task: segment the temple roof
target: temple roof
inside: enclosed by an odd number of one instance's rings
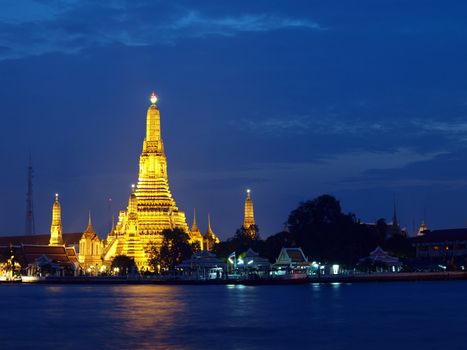
[[[196,209],[194,209],[193,223],[191,229],[192,234],[194,232],[200,232],[198,226],[197,227],[196,216]]]
[[[23,244],[38,245],[48,245],[50,238],[50,234],[39,234],[37,235],[32,235],[10,236],[0,236],[0,246],[19,245]],[[81,231],[76,233],[63,233],[63,242],[65,246],[78,245],[82,235]]]
[[[20,248],[21,253],[25,263],[28,264],[32,264],[42,257],[45,256],[51,260],[56,262],[63,266],[74,267],[78,262],[74,248],[66,248],[63,246],[34,245],[27,245],[23,244]]]
[[[85,238],[95,239],[95,238],[99,239],[99,238],[93,228],[92,223],[91,214],[89,213],[88,221],[88,225],[84,232],[83,233],[82,237]]]
[[[211,227],[211,223],[210,216],[208,213],[208,227],[204,237],[207,238],[211,239],[218,240],[217,236],[216,235],[213,231]]]
[[[457,229],[451,229],[431,230],[433,231],[428,230],[424,231],[423,235],[412,238],[414,243],[439,243],[461,241],[467,241],[467,228],[459,228]]]

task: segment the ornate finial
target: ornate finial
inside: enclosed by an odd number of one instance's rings
[[[55,193],[55,198],[58,203],[58,200],[59,194],[57,193]]]
[[[156,97],[154,90],[151,95],[150,102],[151,100],[152,105],[155,105],[158,99],[157,100],[157,95]]]
[[[89,209],[88,218],[88,226],[92,226],[91,212]]]
[[[135,191],[135,184],[133,184],[131,185],[132,191],[133,194]]]

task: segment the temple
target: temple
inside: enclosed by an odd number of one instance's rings
[[[243,229],[246,235],[253,239],[255,239],[257,234],[257,227],[255,223],[254,214],[253,202],[251,196],[250,190],[248,188],[244,208],[244,218]]]
[[[83,233],[79,242],[79,250],[78,248],[79,256],[78,260],[81,266],[85,270],[90,273],[97,273],[98,269],[102,266],[102,261],[101,257],[103,248],[103,243],[99,238],[92,225],[91,214],[89,213],[88,223],[87,227]]]
[[[61,221],[61,208],[60,203],[58,199],[58,194],[56,194],[55,197],[55,201],[53,205],[52,216],[52,222],[50,232],[50,239],[49,244],[50,246],[63,245],[63,241],[62,237],[63,229]]]
[[[152,92],[151,103],[147,111],[146,122],[146,136],[143,143],[143,147],[139,163],[139,172],[138,183],[133,188],[126,211],[120,211],[118,222],[115,229],[107,236],[107,243],[104,253],[104,261],[110,261],[114,256],[123,254],[134,258],[139,268],[146,266],[145,247],[149,244],[161,245],[163,238],[162,232],[166,229],[180,229],[189,234],[191,242],[199,242],[201,248],[204,240],[196,234],[191,235],[186,222],[185,213],[178,209],[170,191],[167,173],[167,161],[161,135],[160,112],[156,104],[157,96]]]
[[[203,235],[196,222],[196,213],[194,213],[193,224],[190,231],[186,223],[185,213],[178,208],[170,191],[167,173],[167,161],[161,136],[160,113],[156,104],[157,100],[156,94],[152,93],[151,102],[146,115],[146,133],[139,162],[139,175],[137,184],[133,185],[129,195],[127,209],[120,211],[116,225],[112,222],[112,227],[105,239],[101,239],[94,229],[90,212],[86,229],[82,232],[72,233],[64,233],[61,218],[61,206],[57,193],[52,208],[52,221],[50,229],[50,235],[18,236],[3,237],[0,241],[0,246],[20,246],[25,243],[33,246],[38,255],[41,251],[47,257],[37,263],[41,265],[47,264],[48,260],[54,259],[52,252],[66,252],[69,259],[73,260],[73,274],[84,274],[92,275],[104,272],[109,268],[115,256],[124,255],[133,258],[139,270],[150,270],[147,251],[148,246],[155,245],[158,249],[162,244],[164,230],[171,230],[178,229],[184,231],[189,237],[189,243],[198,245],[200,251],[207,250],[212,251],[219,239],[212,229],[210,216],[208,216],[207,232]],[[245,207],[245,226],[254,229],[256,228],[253,215],[253,205],[249,193]],[[64,272],[65,265],[60,267],[60,271]],[[66,264],[64,259],[57,261]]]

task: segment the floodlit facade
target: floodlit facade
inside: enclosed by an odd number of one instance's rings
[[[104,250],[104,261],[111,261],[114,256],[122,254],[134,258],[139,268],[143,268],[147,266],[145,247],[150,244],[155,244],[160,247],[163,239],[162,232],[166,229],[180,229],[189,234],[191,242],[198,241],[202,247],[202,240],[196,234],[192,236],[187,225],[185,213],[178,208],[170,191],[167,173],[167,161],[164,149],[164,144],[161,136],[160,111],[156,104],[157,98],[154,92],[151,97],[151,104],[147,110],[146,123],[146,136],[143,143],[143,147],[139,163],[139,175],[137,185],[133,187],[127,210],[120,211],[117,225],[107,237],[107,244]]]
[[[79,255],[78,259],[81,266],[88,273],[97,273],[101,265],[102,267],[102,260],[103,244],[96,233],[92,225],[91,215],[89,214],[88,224],[86,229],[83,234],[79,242]]]

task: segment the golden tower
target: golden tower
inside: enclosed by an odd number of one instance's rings
[[[256,238],[256,226],[254,217],[254,213],[253,202],[251,198],[250,190],[248,188],[244,208],[244,222],[243,227],[247,235],[251,237],[252,238]]]
[[[61,207],[58,198],[58,192],[55,196],[55,201],[53,205],[52,216],[52,222],[50,232],[50,239],[49,244],[50,246],[59,245],[63,245],[63,241],[62,237],[63,229],[61,221]]]
[[[165,229],[172,229],[179,228],[188,233],[189,232],[185,217],[185,213],[179,210],[171,194],[169,187],[167,173],[167,162],[164,150],[163,141],[161,137],[160,118],[160,112],[156,105],[157,97],[152,92],[151,101],[151,105],[148,109],[147,114],[146,137],[143,144],[143,148],[139,164],[139,175],[138,182],[135,193],[137,198],[138,227],[142,238],[144,242],[153,241],[161,245],[162,239],[161,232]]]
[[[211,223],[210,216],[208,213],[208,227],[206,232],[204,236],[205,245],[205,249],[209,251],[212,251],[214,247],[214,245],[220,242],[218,238],[211,228]]]
[[[114,233],[107,235],[107,245],[104,251],[104,259],[108,261],[117,255],[123,254],[134,258],[140,268],[146,266],[145,259],[145,248],[148,244],[153,243],[160,247],[163,239],[162,231],[166,229],[181,229],[190,235],[184,212],[178,209],[170,191],[167,174],[167,161],[161,135],[160,112],[156,104],[157,98],[153,91],[151,98],[151,104],[147,110],[146,123],[146,134],[139,162],[139,174],[137,186],[133,190],[129,200],[127,211],[120,211],[118,221]],[[191,235],[189,240],[194,241]]]

